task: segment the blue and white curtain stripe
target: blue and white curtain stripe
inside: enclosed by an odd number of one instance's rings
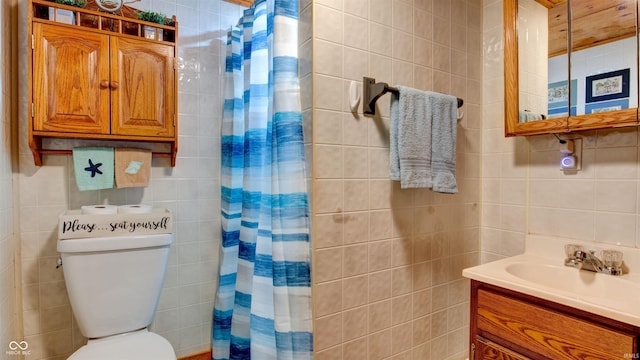
[[[246,10],[238,25],[229,32],[227,41],[222,138],[221,192],[222,236],[219,283],[214,307],[212,348],[214,359],[311,359],[313,355],[311,304],[309,222],[308,198],[305,179],[305,164],[298,73],[297,42],[298,24],[298,0],[257,0],[252,8]]]

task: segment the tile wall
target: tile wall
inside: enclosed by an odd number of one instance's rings
[[[486,262],[501,257],[518,254],[524,252],[524,241],[527,228],[527,218],[529,159],[529,144],[525,138],[504,138],[504,95],[503,33],[502,0],[484,0],[483,5],[483,92],[482,169],[482,261]]]
[[[640,145],[636,128],[582,132],[575,135],[583,139],[582,170],[572,174],[564,173],[559,169],[560,145],[552,135],[514,138],[504,138],[504,104],[502,26],[502,12],[503,2],[499,0],[485,0],[483,14],[484,78],[483,82],[482,217],[482,262],[523,252],[526,233],[572,238],[601,243],[614,243],[632,247],[640,247],[640,191]]]
[[[10,341],[21,341],[19,321],[15,316],[21,305],[17,302],[19,298],[19,284],[14,280],[19,271],[14,265],[14,256],[16,248],[13,234],[14,230],[14,222],[13,209],[15,201],[13,194],[13,180],[12,161],[14,152],[15,138],[14,133],[15,128],[11,118],[15,115],[16,92],[15,85],[15,72],[11,72],[11,66],[3,66],[0,76],[0,88],[2,92],[2,99],[0,103],[0,173],[0,357],[4,357],[9,349],[8,345]],[[14,28],[15,22],[11,15],[17,6],[15,1],[5,1],[0,4],[0,52],[3,64],[10,64],[15,63],[15,51],[16,41]]]
[[[478,0],[314,0],[313,5],[313,86],[314,92],[313,161],[314,195],[313,212],[315,349],[318,359],[464,359],[468,354],[468,282],[461,277],[461,269],[479,262],[481,165],[482,2]],[[347,99],[347,91],[351,81],[361,82],[364,75],[382,82],[448,93],[464,99],[464,119],[458,124],[457,171],[460,193],[453,195],[437,194],[425,189],[400,190],[398,183],[389,180],[388,132],[389,96],[382,97],[378,102],[378,116],[370,117],[351,113]]]
[[[29,359],[63,359],[85,342],[74,323],[61,269],[56,270],[55,265],[58,255],[56,251],[57,215],[65,210],[78,208],[82,205],[105,203],[112,204],[144,203],[168,208],[174,212],[175,241],[172,247],[167,275],[152,330],[167,338],[179,356],[210,350],[211,316],[217,280],[217,263],[219,236],[219,122],[221,111],[221,69],[224,53],[222,44],[226,41],[226,29],[237,21],[242,11],[241,7],[218,0],[144,0],[132,5],[140,9],[149,9],[170,15],[176,14],[179,24],[179,150],[176,168],[170,168],[167,159],[154,159],[149,187],[80,192],[75,183],[71,156],[45,156],[45,166],[35,167],[26,142],[26,105],[20,113],[19,188],[19,202],[16,207],[20,217],[19,233],[21,244],[24,333],[32,351]],[[26,29],[26,6],[21,6],[20,29]],[[23,77],[27,52],[23,47],[21,56]],[[4,170],[1,183],[4,190],[7,179]],[[0,241],[3,255],[6,245]]]

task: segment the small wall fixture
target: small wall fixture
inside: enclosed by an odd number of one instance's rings
[[[560,151],[562,155],[560,159],[560,169],[565,172],[573,172],[581,170],[581,162],[580,162],[582,146],[582,138],[561,139],[558,137],[560,141],[561,147]]]

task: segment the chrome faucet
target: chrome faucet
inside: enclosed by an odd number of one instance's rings
[[[576,267],[574,268],[612,275],[622,275],[622,252],[614,250],[602,250],[602,259],[598,258],[593,250],[585,251],[582,246],[570,244],[565,246],[565,250],[567,257],[565,260],[565,266]]]

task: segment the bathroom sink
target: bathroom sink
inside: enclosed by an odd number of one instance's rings
[[[581,299],[589,300],[600,303],[608,299],[614,300],[619,299],[627,299],[630,293],[640,294],[640,284],[634,282],[623,276],[616,276],[601,274],[589,271],[585,271],[570,267],[554,265],[525,262],[516,262],[505,266],[506,272],[525,281],[566,293]]]
[[[564,254],[563,243],[556,239],[547,239],[536,237],[533,243],[527,242],[527,249],[524,254],[519,255],[469,268],[463,270],[463,276],[475,280],[544,299],[631,324],[640,327],[640,307],[636,304],[640,296],[640,251],[636,249],[625,249],[625,273],[620,276],[610,275],[564,266]]]

